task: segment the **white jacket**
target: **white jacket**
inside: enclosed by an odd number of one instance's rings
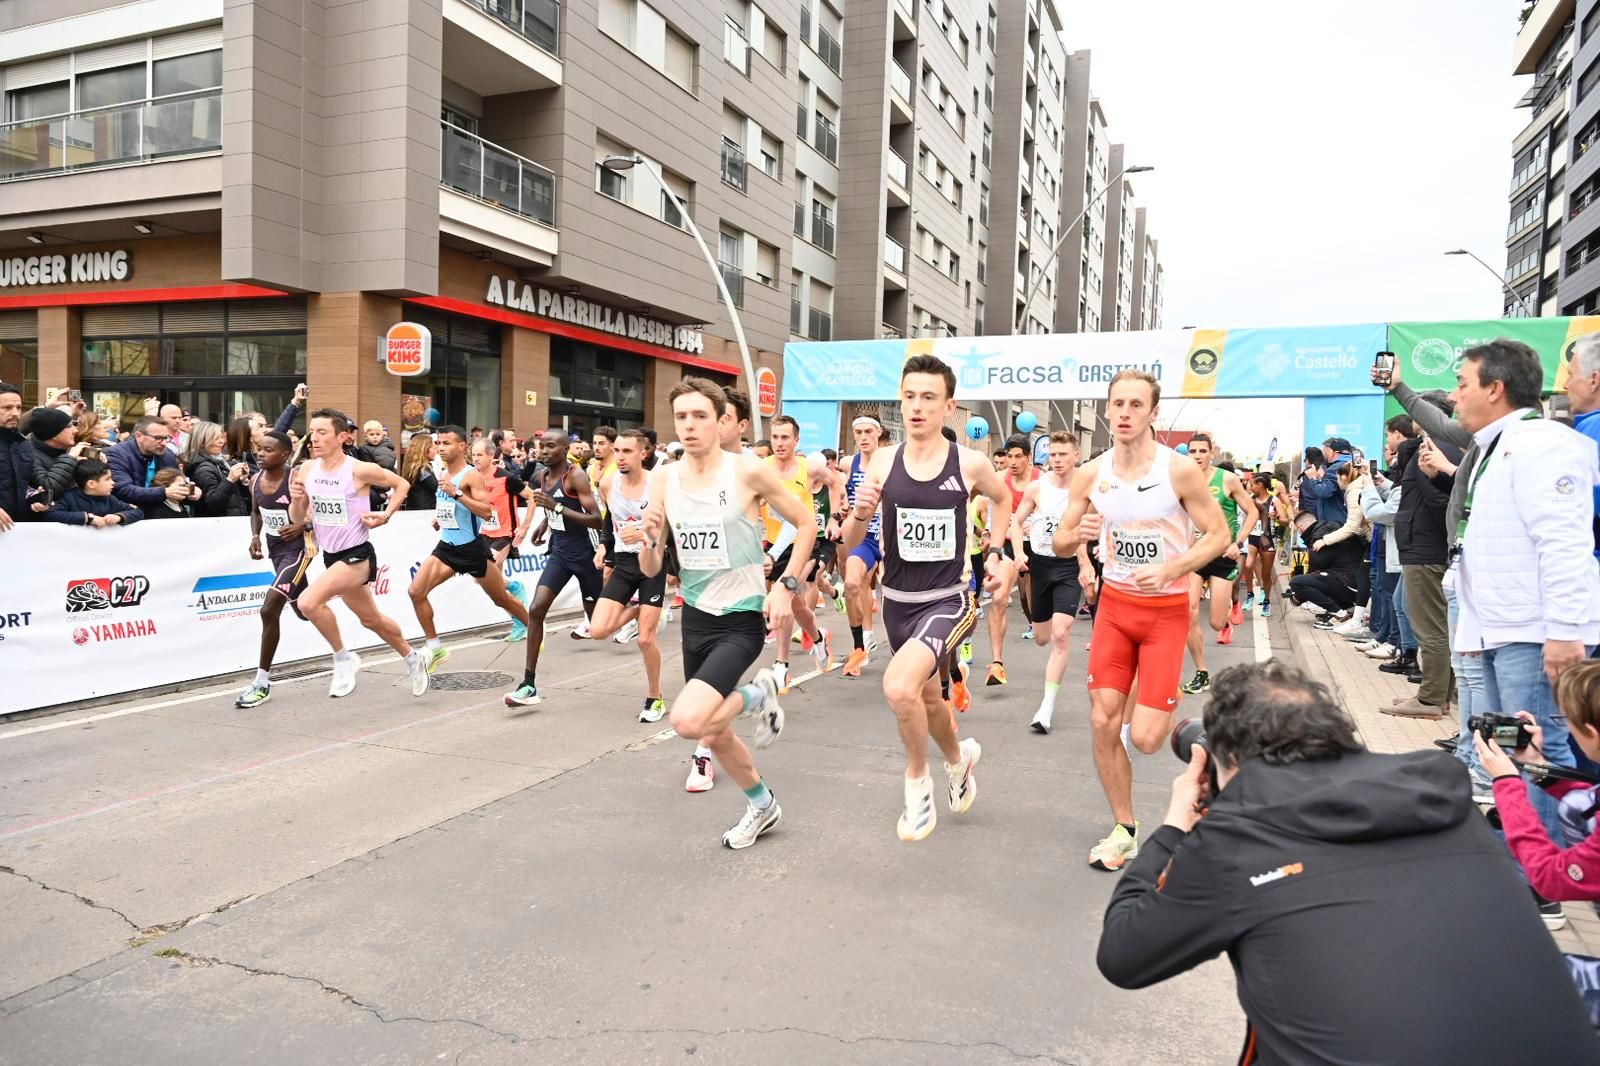
[[[1361,496],[1361,509],[1373,527],[1382,527],[1385,545],[1385,573],[1401,573],[1397,538],[1394,533],[1394,525],[1402,494],[1402,486],[1386,480],[1381,487],[1373,483],[1368,484]]]
[[[1524,420],[1520,411],[1499,421],[1499,444],[1473,473],[1471,511],[1461,546],[1458,583],[1460,618],[1451,646],[1458,651],[1479,651],[1516,643],[1542,643],[1547,640],[1580,640],[1587,645],[1600,644],[1600,566],[1595,559],[1593,538],[1594,486],[1600,482],[1600,462],[1593,442],[1565,425],[1542,419]],[[1483,451],[1495,437],[1493,424],[1476,435]]]

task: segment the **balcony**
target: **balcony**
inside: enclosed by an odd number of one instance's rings
[[[832,323],[831,314],[812,307],[809,311],[809,330],[808,335],[811,339],[819,341],[832,341]]]
[[[555,177],[549,169],[458,127],[441,122],[441,173],[440,230],[444,233],[532,264],[550,265],[558,248],[555,227]]]
[[[1508,243],[1542,219],[1545,211],[1545,205],[1541,197],[1508,223],[1507,236]]]
[[[886,266],[903,277],[906,269],[906,254],[904,246],[891,237],[885,237],[884,262]]]
[[[817,43],[816,52],[823,61],[836,75],[842,71],[842,49],[840,43],[825,29],[819,25],[817,29]]]
[[[881,323],[881,338],[886,339],[903,339],[904,335],[903,331],[888,323]]]
[[[886,187],[889,207],[907,207],[910,203],[909,180],[909,166],[906,160],[892,149],[886,149],[885,166],[887,180]]]
[[[835,248],[835,225],[831,212],[826,215],[819,213],[814,208],[812,216],[812,243],[828,253],[833,255]]]
[[[744,279],[741,268],[735,265],[719,262],[719,269],[724,283],[735,307],[743,308],[743,283]]]
[[[890,118],[891,124],[911,122],[913,118],[914,87],[911,77],[897,62],[891,61],[889,74],[891,111]]]
[[[721,149],[721,177],[723,182],[741,192],[745,192],[747,188],[747,165],[745,152],[741,146],[729,138],[723,137]]]
[[[0,182],[89,169],[143,163],[216,152],[221,150],[221,92],[217,88],[198,92],[72,113],[55,117],[24,120],[0,126]]]
[[[1519,191],[1536,175],[1548,169],[1548,158],[1542,151],[1522,169],[1512,177],[1510,185],[1510,194],[1514,196]]]
[[[454,81],[483,96],[552,88],[563,84],[559,46],[561,9],[558,0],[444,0],[442,72]]]

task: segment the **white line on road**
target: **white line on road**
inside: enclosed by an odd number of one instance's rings
[[[1256,663],[1264,662],[1272,657],[1269,632],[1269,624],[1268,619],[1262,618],[1257,611],[1252,617],[1252,628]]]

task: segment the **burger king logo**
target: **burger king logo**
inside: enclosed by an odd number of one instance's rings
[[[385,367],[391,375],[407,377],[425,374],[431,369],[431,333],[426,327],[417,323],[403,321],[394,324],[386,332],[383,351]]]

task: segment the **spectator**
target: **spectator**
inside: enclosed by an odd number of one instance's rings
[[[1404,619],[1400,559],[1393,527],[1403,493],[1401,486],[1392,481],[1392,468],[1389,476],[1374,470],[1371,485],[1362,493],[1361,508],[1374,530],[1374,581],[1372,595],[1375,619],[1379,617],[1378,605],[1384,606],[1379,625],[1374,626],[1374,640],[1370,646],[1362,649],[1369,657],[1397,663],[1408,672],[1416,658],[1416,644],[1408,622]],[[1402,415],[1390,420],[1389,436],[1405,437],[1395,427],[1398,421],[1410,427],[1410,418]]]
[[[1570,412],[1574,419],[1574,428],[1588,438],[1600,443],[1600,335],[1588,334],[1579,339],[1569,350],[1568,360],[1567,393]],[[1600,484],[1592,490],[1597,516],[1594,532],[1596,556],[1600,559]]]
[[[250,472],[248,463],[236,457],[225,455],[226,439],[221,427],[214,422],[200,421],[194,425],[181,458],[185,475],[199,489],[200,495],[194,503],[194,514],[203,517],[231,517],[248,516],[250,509],[248,482]],[[236,420],[236,426],[245,420]]]
[[[177,468],[177,458],[170,450],[171,431],[163,421],[154,417],[144,417],[136,423],[131,437],[117,444],[106,453],[106,461],[112,472],[115,486],[114,492],[118,499],[144,510],[147,517],[156,517],[155,510],[168,502],[185,503],[191,495],[191,489],[184,481],[168,479],[161,487],[155,484],[156,474],[164,470]]]
[[[83,457],[104,460],[104,450],[116,443],[115,433],[111,423],[102,419],[98,413],[92,410],[86,410],[76,418],[76,442],[88,444]]]
[[[395,471],[399,465],[395,446],[389,439],[382,423],[376,420],[369,420],[362,425],[362,444],[356,448],[356,456],[359,460],[373,463],[387,471]],[[369,489],[370,508],[375,511],[381,511],[387,508],[388,489],[375,486]]]
[[[1102,974],[1121,988],[1145,988],[1228,952],[1249,1029],[1242,1063],[1594,1063],[1600,1050],[1566,967],[1497,837],[1473,806],[1458,766],[1440,753],[1376,754],[1363,748],[1347,715],[1323,687],[1279,659],[1219,673],[1204,712],[1206,746],[1194,745],[1189,766],[1175,781],[1165,823],[1148,836],[1118,882],[1106,911],[1097,959]]]
[[[763,459],[769,458],[772,454],[772,447],[769,439],[759,439],[754,444],[752,449],[756,457]]]
[[[1294,525],[1309,550],[1308,573],[1292,577],[1288,589],[1290,599],[1297,605],[1312,604],[1321,615],[1316,624],[1318,628],[1329,629],[1351,618],[1353,606],[1366,598],[1368,581],[1364,542],[1352,539],[1328,543],[1327,539],[1340,528],[1329,522],[1319,521],[1313,513],[1302,511],[1295,516]]]
[[[435,445],[432,435],[418,431],[412,435],[399,466],[399,475],[411,485],[403,506],[404,510],[421,510],[432,511],[436,508],[438,484],[432,464],[435,456]]]
[[[1457,552],[1459,615],[1452,646],[1458,652],[1479,654],[1483,672],[1483,700],[1474,700],[1475,713],[1530,711],[1543,731],[1546,759],[1555,766],[1575,765],[1565,718],[1558,712],[1553,692],[1561,674],[1584,659],[1600,641],[1600,568],[1593,555],[1594,504],[1591,489],[1600,479],[1600,456],[1586,437],[1539,416],[1543,371],[1537,352],[1520,342],[1498,339],[1465,351],[1454,396],[1458,422],[1475,437],[1481,457],[1466,490]],[[1535,787],[1529,797],[1551,835],[1560,833],[1557,803]]]
[[[224,431],[224,454],[232,460],[245,463],[250,472],[254,473],[257,467],[254,451],[257,435],[255,421],[249,416],[240,416],[230,421]]]
[[[184,428],[185,414],[182,408],[175,404],[155,405],[157,417],[166,427],[170,437],[166,447],[176,455],[180,453],[187,441],[187,435]],[[147,403],[147,412],[153,404]]]
[[[32,444],[21,434],[22,400],[21,389],[0,381],[0,532],[8,531],[16,522],[35,520],[38,516],[33,507],[34,503],[44,504],[48,495],[41,486],[36,471]]]
[[[161,469],[154,475],[151,487],[162,493],[158,503],[142,508],[145,518],[185,518],[194,516],[193,501],[199,498],[200,490],[185,478],[180,469],[174,466]]]
[[[78,525],[97,528],[131,524],[144,516],[142,511],[115,498],[113,494],[113,480],[109,469],[103,461],[86,458],[75,464],[73,472],[75,487],[67,491],[44,516],[48,520],[71,525]]]
[[[1336,528],[1344,525],[1348,517],[1348,507],[1346,493],[1339,485],[1337,472],[1351,463],[1353,447],[1347,439],[1330,436],[1323,444],[1319,452],[1324,463],[1317,468],[1321,473],[1306,486],[1306,490],[1315,502],[1314,511],[1320,521],[1332,523]],[[1311,452],[1309,448],[1307,454],[1309,459]]]
[[[74,487],[73,471],[87,446],[79,447],[76,442],[76,427],[73,417],[67,410],[56,407],[40,407],[32,410],[24,420],[34,452],[33,460],[38,484],[46,489],[52,501],[60,498]]]

